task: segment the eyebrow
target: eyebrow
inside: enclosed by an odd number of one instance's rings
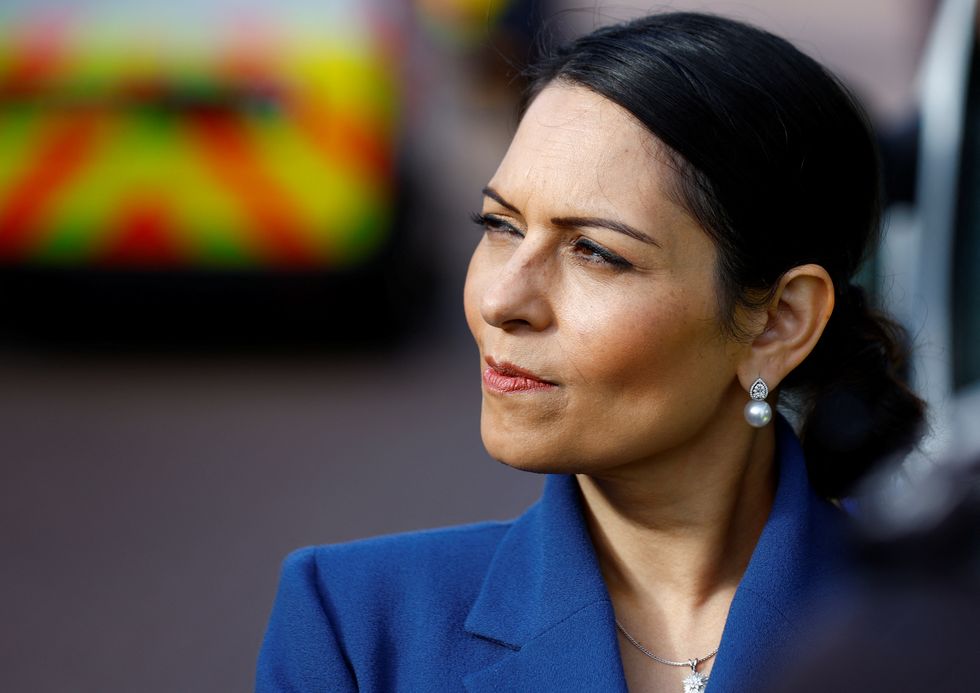
[[[515,206],[508,202],[495,190],[488,186],[483,188],[482,193],[485,196],[494,200],[507,209],[515,213],[520,214],[520,211]]]
[[[614,231],[648,244],[661,247],[657,241],[647,234],[625,223],[614,220],[596,217],[572,216],[574,217],[555,217],[550,220],[553,225],[564,228],[601,227]],[[488,186],[482,189],[483,195],[492,199],[507,209],[517,214],[521,213],[515,206],[504,199],[496,190]]]
[[[560,217],[551,219],[551,223],[558,227],[569,228],[594,227],[606,228],[625,235],[645,243],[660,247],[659,243],[647,234],[642,232],[627,224],[614,220],[592,217]]]

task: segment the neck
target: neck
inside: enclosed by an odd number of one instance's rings
[[[583,495],[587,521],[605,581],[618,613],[632,613],[631,622],[644,617],[648,623],[677,623],[682,631],[724,620],[729,604],[769,514],[775,491],[775,434],[772,426],[756,431],[739,420],[720,425],[704,437],[659,459],[626,465],[600,475],[576,475]]]

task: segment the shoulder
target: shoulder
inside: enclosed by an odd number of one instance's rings
[[[390,566],[392,560],[428,558],[432,559],[477,553],[495,546],[514,521],[485,521],[476,523],[384,535],[342,543],[322,545],[305,549],[314,552],[318,560],[329,561],[335,558],[354,559],[369,564],[379,560]]]
[[[284,561],[281,578],[281,590],[314,598],[339,621],[338,626],[343,627],[347,615],[356,615],[357,623],[365,623],[365,617],[373,614],[383,621],[397,620],[428,612],[425,605],[438,603],[446,607],[468,608],[477,594],[500,541],[512,522],[482,522],[474,524],[387,535],[336,544],[307,547],[293,552]]]
[[[258,662],[256,691],[298,690],[321,691],[392,690],[399,663],[416,672],[425,672],[432,662],[451,662],[466,615],[482,586],[485,574],[500,541],[512,524],[508,522],[485,522],[476,524],[389,535],[331,545],[312,546],[294,551],[284,560],[278,590]],[[408,633],[414,645],[393,660],[387,643],[402,642]]]
[[[385,535],[341,543],[306,547],[293,552],[284,560],[283,579],[310,579],[335,585],[355,581],[362,584],[371,577],[383,578],[385,584],[375,586],[384,590],[385,585],[403,587],[414,582],[442,581],[440,576],[457,576],[470,572],[478,572],[482,575],[500,540],[513,522],[482,522],[472,524]]]

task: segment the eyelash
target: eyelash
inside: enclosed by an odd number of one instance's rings
[[[625,270],[632,267],[631,263],[618,255],[586,238],[579,238],[573,242],[573,246],[578,249],[588,251],[592,255],[579,255],[583,260],[591,264],[600,265],[606,264],[617,270]],[[473,212],[470,217],[473,222],[484,229],[488,233],[505,233],[521,237],[525,235],[512,225],[501,219],[492,215]]]

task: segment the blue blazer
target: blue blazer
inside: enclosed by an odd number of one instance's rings
[[[343,544],[302,549],[288,556],[258,662],[256,688],[259,693],[468,691],[472,693],[571,691],[626,692],[612,607],[583,516],[579,488],[573,475],[548,475],[541,499],[515,521],[484,523],[380,537]],[[811,491],[799,445],[787,422],[777,420],[779,479],[773,508],[734,597],[707,689],[711,693],[757,691],[764,674],[779,662],[779,650],[807,631],[807,603],[842,565],[843,514]]]

